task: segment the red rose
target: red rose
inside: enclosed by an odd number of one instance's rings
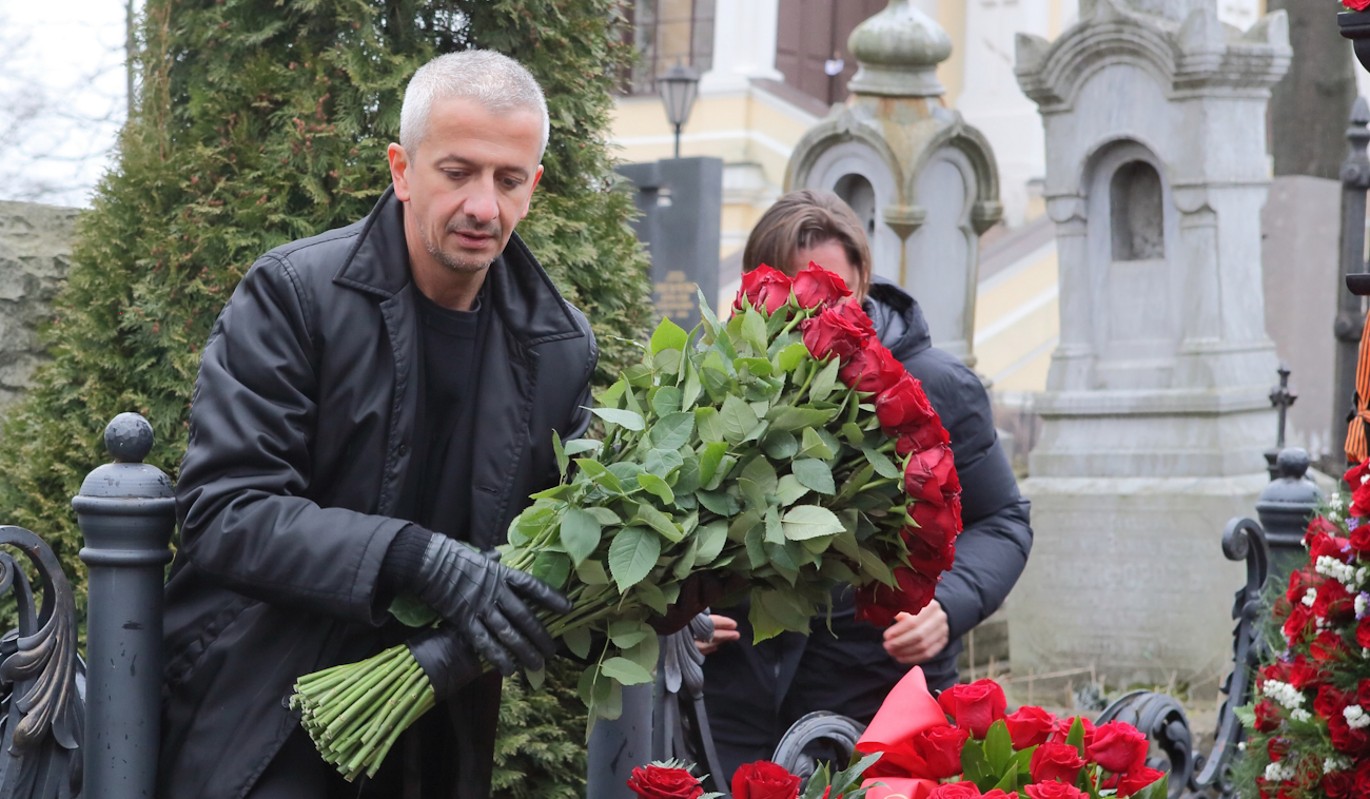
[[[1333,771],[1325,774],[1320,781],[1320,787],[1329,799],[1352,799],[1356,798],[1354,777],[1351,773],[1344,771]]]
[[[734,304],[735,310],[743,310],[744,302],[771,315],[789,302],[792,285],[791,279],[782,272],[767,265],[763,264],[743,275],[740,290]]]
[[[1340,531],[1339,527],[1334,523],[1325,517],[1318,516],[1311,519],[1307,525],[1304,537],[1304,542],[1305,546],[1311,546],[1312,540],[1320,536],[1336,536]]]
[[[909,534],[934,546],[951,542],[963,531],[960,494],[952,494],[944,503],[914,502],[910,514],[916,527],[905,527]]]
[[[948,446],[940,446],[912,454],[906,464],[904,472],[905,493],[913,500],[935,504],[946,504],[949,495],[960,491],[960,482],[955,468],[954,455]]]
[[[1267,758],[1272,762],[1280,762],[1288,752],[1290,748],[1290,743],[1287,739],[1279,737],[1273,737],[1266,740]]]
[[[936,575],[951,568],[954,562],[955,552],[954,543],[950,540],[940,546],[936,545],[917,535],[919,529],[905,527],[901,534],[908,549],[909,561],[913,568],[928,575]]]
[[[1087,748],[1092,742],[1095,730],[1095,726],[1092,720],[1086,717],[1069,717],[1063,719],[1059,719],[1056,727],[1049,741],[1055,743],[1065,743],[1072,727],[1077,719],[1081,722],[1083,733],[1082,745]]]
[[[1347,470],[1343,478],[1351,490],[1352,496],[1352,501],[1347,514],[1356,517],[1364,517],[1370,515],[1370,461],[1364,461]]]
[[[792,280],[792,286],[796,300],[801,308],[809,309],[828,304],[833,304],[844,298],[851,296],[851,292],[843,280],[837,275],[810,261],[808,267],[798,272]]]
[[[1352,728],[1342,714],[1337,714],[1326,718],[1329,735],[1333,748],[1339,752],[1353,756],[1358,756],[1370,753],[1370,734],[1364,729]]]
[[[1355,634],[1357,643],[1363,648],[1370,648],[1370,615],[1357,622]]]
[[[873,334],[860,328],[850,320],[830,307],[825,307],[816,315],[807,319],[800,323],[803,342],[816,359],[824,360],[835,355],[842,363],[846,362],[864,347]]]
[[[938,704],[953,720],[956,725],[967,730],[977,739],[983,739],[994,720],[1005,719],[1006,698],[1002,688],[994,680],[982,679],[968,684],[957,684],[943,691],[938,697]]]
[[[1355,704],[1360,704],[1363,708],[1370,707],[1370,679],[1362,679],[1358,681],[1355,697]]]
[[[1354,617],[1354,595],[1348,592],[1344,585],[1336,580],[1325,580],[1318,586],[1312,608],[1315,615],[1322,617],[1328,621],[1344,621]]]
[[[896,453],[901,457],[906,456],[911,453],[950,443],[950,436],[947,430],[941,424],[939,419],[937,424],[928,423],[917,427],[913,430],[900,434],[896,442]]]
[[[1322,670],[1302,656],[1296,656],[1289,664],[1287,682],[1300,691],[1318,686],[1323,680]]]
[[[905,368],[885,347],[872,337],[866,340],[865,345],[844,362],[838,375],[843,384],[857,391],[871,393],[881,393],[899,381],[900,377],[907,374]]]
[[[1317,633],[1309,647],[1310,656],[1317,662],[1325,662],[1343,659],[1350,654],[1339,632],[1325,629]]]
[[[795,799],[798,795],[801,781],[800,777],[791,774],[777,763],[762,760],[740,766],[734,774],[731,783],[731,791],[733,799]]]
[[[936,577],[905,567],[896,567],[893,572],[897,587],[892,588],[876,581],[858,588],[855,598],[856,606],[855,617],[878,627],[886,627],[893,623],[898,612],[917,613],[933,599],[937,583]]]
[[[1354,529],[1350,533],[1349,541],[1351,546],[1362,558],[1370,556],[1370,525],[1364,524],[1360,524]]]
[[[1370,796],[1370,760],[1362,760],[1356,767],[1354,774],[1354,786],[1355,796],[1360,797],[1365,797]]]
[[[1076,747],[1065,743],[1057,743],[1049,741],[1038,746],[1031,756],[1029,767],[1031,778],[1034,782],[1060,781],[1072,785],[1086,762]]]
[[[1086,751],[1090,758],[1109,772],[1124,773],[1144,764],[1149,748],[1148,740],[1137,728],[1130,724],[1120,721],[1112,721],[1097,727],[1092,740]]]
[[[1057,721],[1054,715],[1040,707],[1034,706],[1024,706],[1005,716],[1005,721],[1015,750],[1021,750],[1046,742]]]
[[[911,776],[934,780],[938,780],[960,774],[962,770],[961,759],[962,750],[969,737],[969,731],[950,725],[939,725],[920,731],[909,738],[910,748],[917,759],[908,765]]]
[[[1289,615],[1282,626],[1282,632],[1287,642],[1292,645],[1302,642],[1308,635],[1316,630],[1312,609],[1302,604],[1297,604],[1292,607]]]
[[[1352,10],[1359,11],[1364,11],[1370,8],[1370,0],[1344,0],[1345,5]]]
[[[837,303],[832,309],[837,313],[859,329],[868,332],[873,336],[877,336],[873,323],[860,304],[854,301]]]
[[[895,383],[876,395],[874,406],[878,420],[887,434],[896,437],[913,432],[924,426],[935,422],[940,426],[940,417],[930,403],[920,381],[905,371]]]
[[[1314,713],[1323,718],[1329,718],[1333,715],[1340,715],[1347,706],[1355,701],[1355,696],[1344,692],[1331,685],[1320,685],[1313,704]]]
[[[1118,784],[1118,797],[1128,797],[1145,788],[1165,776],[1164,772],[1145,766],[1141,766],[1122,775]]]
[[[927,795],[927,799],[982,799],[982,795],[975,783],[968,781],[960,781],[940,784]]]
[[[1354,554],[1351,550],[1349,539],[1333,535],[1326,536],[1316,536],[1309,545],[1309,563],[1316,563],[1320,557],[1329,557],[1348,564],[1354,562]]]
[[[1039,782],[1025,786],[1024,790],[1030,799],[1088,799],[1088,795],[1071,785],[1061,782]]]
[[[1254,709],[1256,730],[1263,733],[1268,733],[1277,729],[1281,720],[1277,706],[1271,700],[1263,699],[1255,705]]]
[[[1001,789],[995,788],[981,795],[983,799],[1019,799],[1017,791],[1012,791],[1006,792]]]
[[[641,799],[695,799],[703,794],[704,790],[698,779],[682,768],[671,768],[654,765],[643,767],[634,767],[626,785]]]

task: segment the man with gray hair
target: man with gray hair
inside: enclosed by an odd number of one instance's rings
[[[501,675],[480,673],[482,658],[504,674],[540,667],[554,643],[534,613],[568,611],[568,600],[544,584],[487,556],[531,495],[559,479],[551,436],[576,437],[588,427],[589,383],[598,355],[587,319],[563,299],[514,231],[541,176],[549,121],[542,91],[523,66],[495,52],[471,51],[439,56],[417,71],[405,92],[399,141],[386,152],[393,183],[367,217],[350,226],[279,247],[257,259],[221,313],[205,348],[193,399],[188,446],[176,494],[182,536],[166,591],[164,714],[157,795],[180,798],[486,797],[489,791]],[[375,779],[349,786],[317,755],[288,702],[297,676],[369,656],[411,635],[386,609],[402,593],[431,606],[462,643],[441,662],[420,659],[443,700],[404,737]]]

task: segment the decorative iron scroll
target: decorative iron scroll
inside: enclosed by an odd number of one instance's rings
[[[792,773],[806,780],[813,774],[818,760],[825,759],[832,761],[835,770],[845,768],[851,759],[856,743],[865,729],[864,725],[846,716],[826,711],[815,711],[807,714],[796,720],[781,738],[771,759]],[[815,751],[816,746],[822,749]]]
[[[0,525],[0,545],[10,545],[27,555],[39,577],[43,599],[41,607],[36,607],[32,587],[19,561],[0,550],[0,595],[12,594],[18,614],[18,627],[0,639],[0,795],[9,799],[71,799],[81,794],[84,708],[84,667],[78,653],[75,605],[71,588],[52,550],[38,536],[23,528]]]
[[[1261,659],[1263,643],[1258,625],[1262,613],[1261,594],[1269,573],[1269,553],[1262,526],[1248,518],[1235,518],[1227,524],[1222,541],[1223,552],[1229,560],[1246,562],[1246,584],[1236,592],[1233,613],[1235,619],[1233,668],[1223,686],[1224,701],[1220,709],[1213,744],[1207,756],[1199,754],[1193,747],[1189,721],[1179,703],[1167,695],[1144,691],[1131,692],[1114,701],[1099,715],[1098,724],[1117,719],[1134,724],[1154,741],[1171,772],[1169,798],[1204,797],[1208,799],[1232,799],[1235,794],[1230,775],[1231,764],[1246,734],[1234,710],[1251,702],[1252,676]],[[1167,766],[1157,761],[1156,767]]]

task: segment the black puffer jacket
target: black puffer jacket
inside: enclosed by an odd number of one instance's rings
[[[976,374],[954,356],[932,347],[928,327],[917,302],[895,285],[877,281],[864,305],[885,345],[921,383],[948,432],[962,488],[964,532],[958,537],[954,567],[943,575],[935,594],[948,616],[951,640],[944,650],[922,666],[930,687],[938,691],[955,683],[962,636],[999,608],[1025,567],[1032,540],[1028,501],[1020,495],[1011,467],[996,437],[988,394]],[[831,617],[813,619],[810,636],[788,632],[754,647],[745,607],[718,610],[737,619],[742,640],[722,647],[705,659],[705,700],[726,775],[741,762],[767,756],[787,727],[806,712],[828,709],[867,721],[908,667],[890,658],[883,648],[883,630],[855,619],[853,593],[850,588],[835,593]]]
[[[296,725],[299,716],[284,705],[296,677],[328,665],[366,657],[406,635],[386,614],[376,587],[384,553],[411,509],[396,506],[415,463],[411,457],[419,402],[416,289],[410,277],[400,204],[388,190],[368,217],[351,226],[283,246],[263,256],[245,276],[215,324],[202,363],[192,406],[189,442],[177,490],[182,537],[166,593],[164,716],[158,796],[214,799],[244,796]],[[470,494],[472,524],[464,538],[482,549],[503,541],[508,524],[534,492],[557,481],[551,433],[574,438],[588,426],[589,381],[598,355],[586,318],[566,303],[516,236],[488,273],[482,301],[493,311],[481,353],[470,485],[449,487]],[[449,701],[453,721],[451,760],[462,773],[461,797],[486,797],[499,682],[480,680]]]

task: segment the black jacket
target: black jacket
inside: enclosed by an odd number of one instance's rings
[[[176,491],[182,538],[166,591],[164,712],[158,796],[209,799],[244,796],[297,724],[298,714],[284,705],[296,677],[325,666],[369,656],[406,635],[388,615],[376,586],[384,554],[411,509],[396,507],[411,472],[415,419],[421,401],[417,317],[400,204],[388,190],[368,217],[353,225],[281,247],[262,256],[245,276],[216,322],[205,351],[192,403],[188,448]],[[471,485],[450,487],[470,494],[472,524],[464,538],[482,549],[503,542],[509,521],[528,503],[528,495],[557,481],[551,433],[574,438],[588,426],[589,382],[598,354],[586,318],[564,301],[516,235],[488,273],[483,301],[493,312],[480,354]],[[497,681],[478,681],[471,692],[450,699],[456,761],[463,772],[461,797],[486,796],[499,691]]]
[[[948,616],[951,640],[943,651],[922,666],[932,690],[945,689],[957,680],[956,660],[961,648],[961,637],[999,608],[1025,567],[1032,540],[1028,500],[1021,496],[1009,463],[997,439],[988,395],[978,376],[954,356],[932,347],[927,323],[916,301],[895,285],[877,281],[864,304],[885,347],[918,379],[949,433],[962,491],[964,532],[957,538],[954,568],[943,574],[935,594]],[[720,750],[728,748],[729,738],[739,743],[739,757],[745,757],[742,743],[755,733],[758,714],[775,713],[773,739],[804,712],[827,708],[867,722],[885,695],[909,668],[888,657],[883,648],[883,630],[855,619],[852,590],[835,593],[831,618],[814,618],[809,636],[787,633],[754,647],[744,609],[737,620],[743,638],[706,657],[706,701]],[[730,617],[740,609],[720,610]]]

